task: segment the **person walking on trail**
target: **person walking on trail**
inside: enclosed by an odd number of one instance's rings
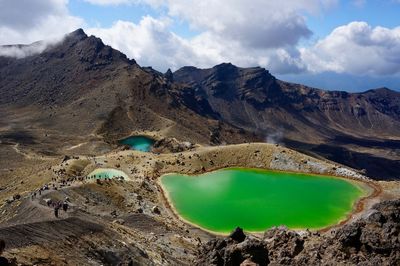
[[[62,207],[65,213],[66,211],[67,213],[68,205],[67,201],[64,201],[62,205]]]
[[[50,199],[44,199],[44,200],[46,203],[48,207],[54,207],[53,204],[52,200]]]
[[[59,206],[57,203],[54,208],[54,214],[57,219],[59,216]]]

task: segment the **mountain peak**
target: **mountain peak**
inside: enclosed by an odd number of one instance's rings
[[[372,93],[377,94],[399,94],[399,92],[392,90],[386,87],[382,87],[380,88],[372,89],[364,92],[364,94]]]
[[[67,34],[63,41],[54,47],[53,51],[63,54],[67,53],[72,56],[74,54],[78,57],[80,62],[86,62],[90,64],[94,67],[98,67],[108,65],[114,62],[121,61],[126,62],[130,64],[136,64],[135,60],[129,60],[126,55],[119,51],[114,49],[107,45],[105,45],[101,39],[93,35],[89,36],[85,33],[83,29],[80,28],[68,34]]]
[[[84,38],[88,37],[87,35],[82,28],[80,28],[68,34],[68,36],[75,37],[84,37]]]
[[[391,92],[389,93],[394,92],[396,92],[386,87],[382,87],[380,88],[375,89],[375,91],[386,92]]]
[[[238,67],[229,62],[227,63],[223,62],[225,63],[222,63],[213,67],[215,69],[237,69]]]
[[[65,35],[65,41],[71,41],[75,43],[75,42],[79,42],[84,40],[88,38],[88,35],[83,31],[84,30],[80,28],[72,32]]]
[[[173,82],[173,74],[170,68],[169,67],[167,71],[164,75],[164,76],[168,81]]]

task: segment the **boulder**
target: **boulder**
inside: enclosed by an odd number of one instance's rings
[[[161,214],[160,210],[158,206],[153,206],[152,208],[152,212],[156,214]]]
[[[237,228],[231,235],[234,233],[233,238],[230,236],[225,239],[214,239],[203,245],[195,262],[195,265],[246,265],[250,266],[255,265],[268,265],[269,261],[268,256],[268,251],[265,244],[261,241],[256,239],[250,239],[246,237],[241,229]],[[239,242],[233,239],[241,240]]]
[[[126,222],[122,219],[115,219],[115,221],[114,219],[112,223],[122,225]]]
[[[245,240],[246,236],[244,233],[242,228],[238,227],[236,227],[233,232],[229,235],[229,239],[230,238],[235,241],[240,243],[241,242]]]
[[[10,198],[6,199],[6,203],[8,204],[12,204],[10,203],[14,202],[15,198],[14,200],[14,197],[8,197]]]
[[[181,142],[174,138],[163,138],[163,139],[156,141],[153,146],[153,152],[159,153],[162,152],[169,152],[174,153],[186,151],[192,149],[195,145],[189,142]]]
[[[21,197],[22,196],[18,194],[14,194],[16,195],[13,195],[13,199],[15,200],[19,200]]]

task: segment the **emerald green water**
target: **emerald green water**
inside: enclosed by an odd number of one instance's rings
[[[129,137],[120,141],[121,144],[127,145],[131,147],[131,149],[147,152],[149,152],[151,149],[155,141],[153,139],[143,136],[131,136],[133,137]]]
[[[169,198],[179,215],[186,220],[203,228],[216,232],[226,233],[239,226],[248,231],[263,231],[274,226],[284,225],[290,228],[299,229],[303,228],[318,229],[339,223],[350,213],[356,200],[365,194],[363,189],[343,179],[314,175],[300,174],[241,168],[228,168],[196,176],[189,176],[177,174],[170,174],[162,176],[161,183]]]

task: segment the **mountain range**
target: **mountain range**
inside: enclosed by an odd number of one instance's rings
[[[360,93],[350,93],[343,91],[328,91],[278,80],[267,70],[261,67],[241,68],[227,62],[208,69],[200,69],[189,65],[174,72],[161,73],[149,67],[140,67],[134,59],[129,59],[122,53],[106,45],[98,38],[87,35],[80,29],[69,34],[60,42],[47,47],[43,52],[22,58],[0,57],[0,139],[2,144],[16,144],[38,154],[47,155],[72,155],[71,146],[88,143],[80,152],[84,154],[105,153],[120,139],[135,132],[156,132],[164,136],[206,145],[217,145],[248,142],[273,142],[321,158],[325,158],[358,169],[374,179],[399,179],[400,159],[400,93],[386,88],[380,88]],[[4,159],[0,168],[9,163]]]

